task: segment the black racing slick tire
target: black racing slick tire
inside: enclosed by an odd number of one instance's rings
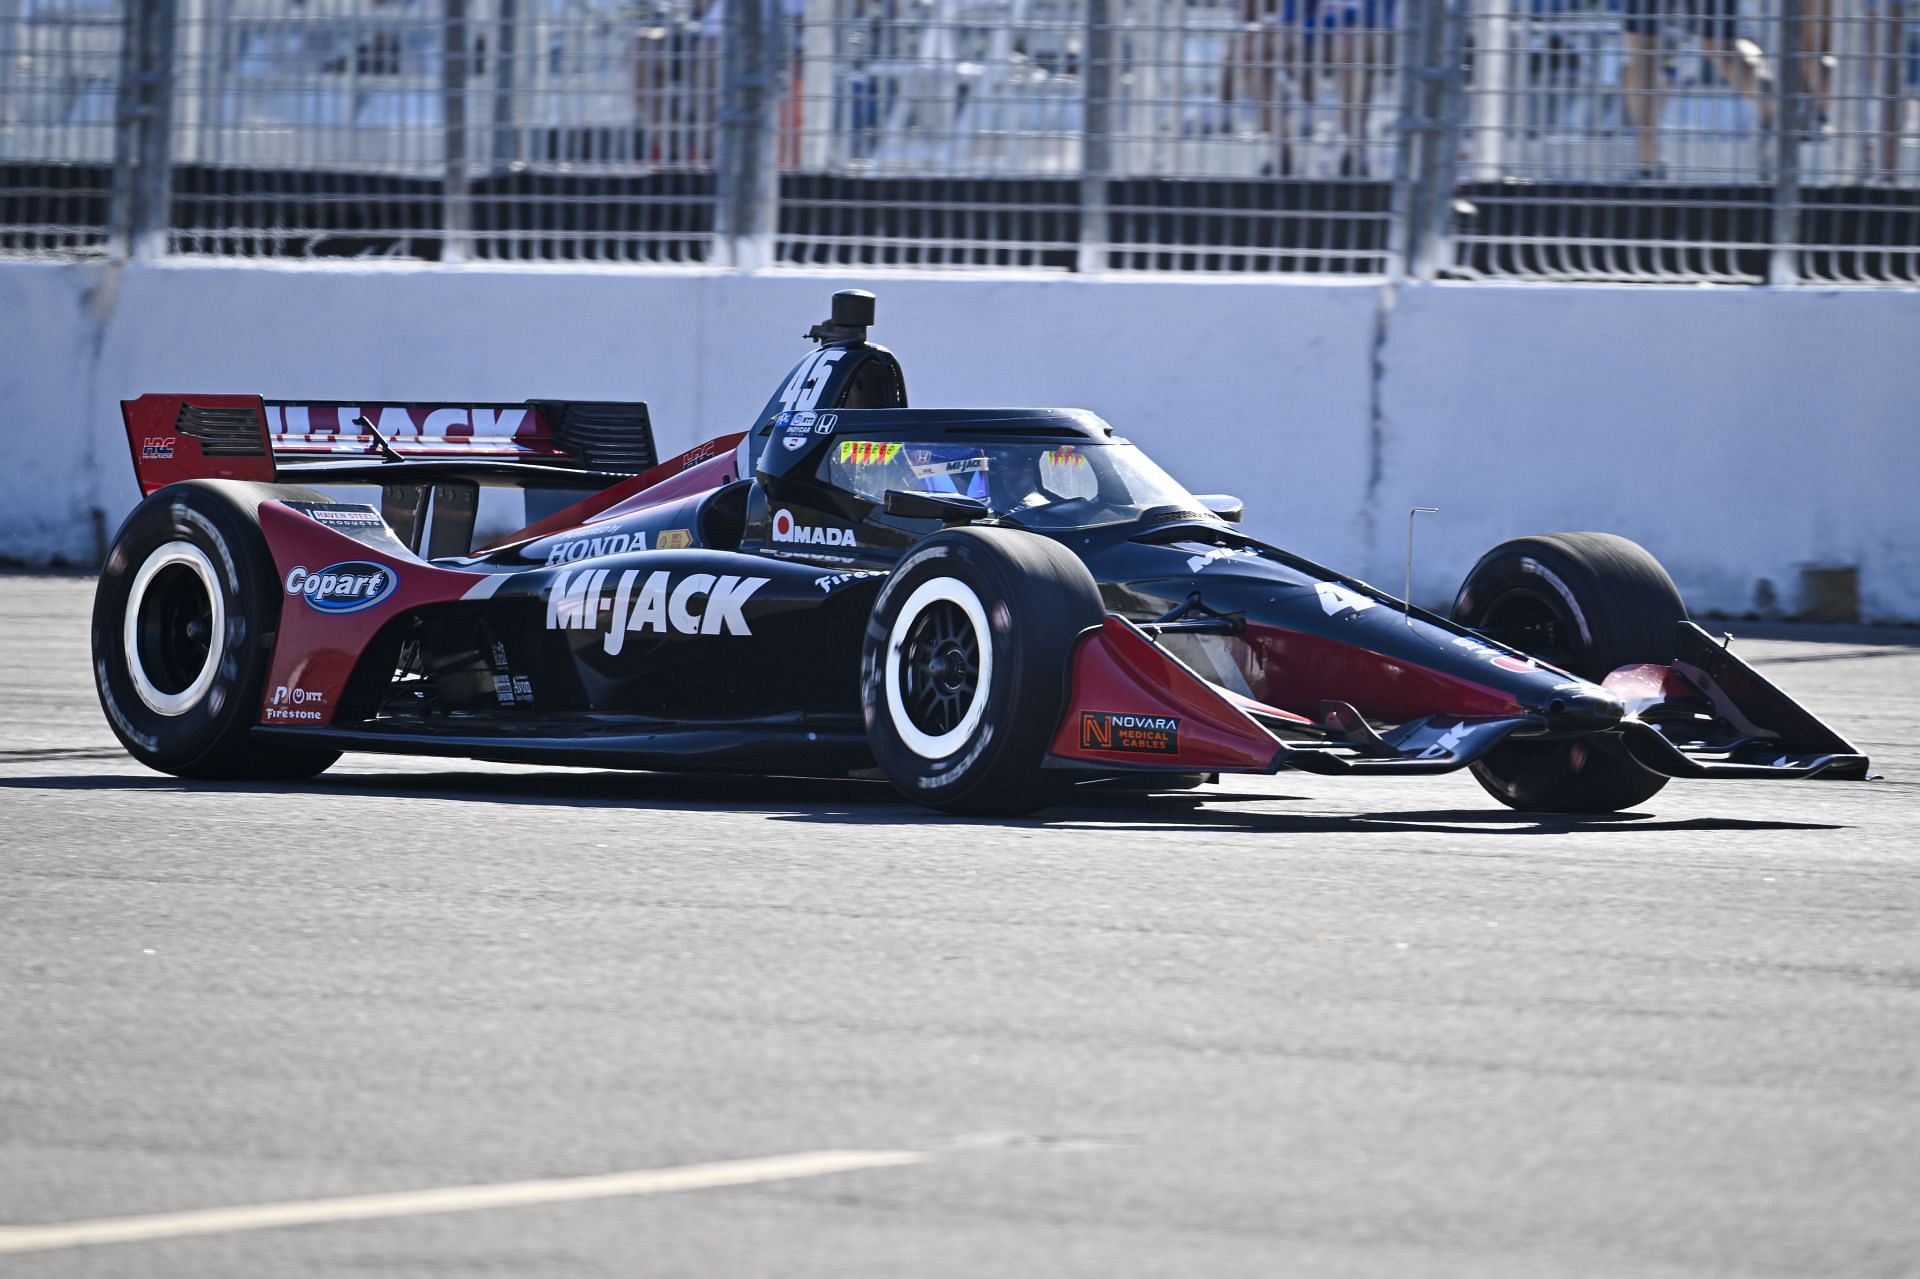
[[[1069,664],[1077,639],[1105,617],[1097,586],[1083,562],[1057,542],[1019,530],[960,527],[932,535],[907,553],[875,601],[862,646],[862,699],[868,737],[877,763],[896,789],[912,800],[955,814],[1015,816],[1033,812],[1064,793],[1074,775],[1042,768],[1068,696]]]
[[[270,499],[325,501],[310,490],[206,479],[175,484],[154,493],[137,506],[115,536],[97,586],[92,621],[92,658],[97,689],[108,723],[130,754],[147,767],[179,777],[209,779],[303,779],[320,773],[338,758],[339,752],[257,740],[253,734],[280,614],[282,591],[258,517],[260,502]]]
[[[1597,684],[1621,665],[1673,662],[1675,627],[1688,613],[1672,578],[1647,550],[1627,538],[1602,533],[1554,533],[1506,541],[1483,556],[1467,576],[1452,607],[1454,620]],[[1558,740],[1511,740],[1471,766],[1474,776],[1491,795],[1516,810],[1579,813],[1612,813],[1643,803],[1664,787],[1668,778],[1641,767],[1612,737],[1596,736]]]

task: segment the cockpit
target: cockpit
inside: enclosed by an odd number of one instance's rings
[[[1198,511],[1200,503],[1137,448],[1123,441],[1094,439],[1013,441],[862,439],[841,436],[823,450],[816,477],[828,488],[885,507],[888,493],[915,493],[966,499],[984,506],[983,517],[1041,531],[1095,527],[1132,521],[1159,507]]]

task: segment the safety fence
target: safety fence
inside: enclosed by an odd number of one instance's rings
[[[0,253],[337,257],[1249,273],[1575,281],[1920,284],[1920,0],[101,0],[0,0]]]

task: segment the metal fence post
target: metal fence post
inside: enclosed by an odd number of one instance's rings
[[[444,188],[441,262],[455,264],[467,261],[470,254],[470,201],[467,144],[468,41],[465,0],[445,0],[443,95],[444,138]]]
[[[1800,236],[1800,202],[1799,143],[1805,124],[1806,108],[1799,91],[1802,38],[1802,0],[1782,0],[1780,37],[1778,43],[1780,66],[1776,79],[1774,119],[1775,171],[1768,280],[1773,285],[1791,285],[1798,281],[1798,247]]]
[[[778,186],[775,119],[781,29],[774,0],[725,0],[722,99],[718,111],[719,134],[715,170],[715,231],[721,258],[738,269],[758,269],[772,263],[777,226]]]
[[[1407,74],[1408,85],[1404,99],[1402,166],[1406,172],[1402,230],[1397,235],[1403,247],[1404,273],[1414,280],[1432,280],[1443,266],[1464,113],[1465,79],[1463,67],[1464,32],[1471,0],[1430,0],[1410,7],[1416,17],[1408,33]]]
[[[153,258],[166,254],[171,209],[170,137],[176,0],[128,0],[117,107],[109,251],[115,257]]]
[[[1110,0],[1087,0],[1086,56],[1084,60],[1083,137],[1080,238],[1076,271],[1085,274],[1105,272],[1110,231],[1108,223],[1108,183],[1112,168],[1113,70],[1113,31]]]

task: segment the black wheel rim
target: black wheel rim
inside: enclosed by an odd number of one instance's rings
[[[1487,637],[1562,669],[1579,673],[1583,655],[1577,626],[1560,603],[1547,595],[1517,586],[1504,591],[1492,599],[1482,611],[1478,621],[1468,623]]]
[[[956,603],[941,599],[927,606],[914,622],[902,648],[900,670],[902,703],[915,728],[936,738],[952,731],[961,723],[979,690],[979,638],[969,617]]]
[[[1470,625],[1489,638],[1567,671],[1579,673],[1582,655],[1577,626],[1560,602],[1544,594],[1522,587],[1511,587],[1491,599]],[[1501,772],[1517,778],[1541,778],[1579,771],[1584,766],[1588,749],[1583,743],[1519,738],[1505,741],[1493,752]]]
[[[186,565],[172,563],[155,574],[140,602],[137,623],[137,659],[149,682],[161,693],[175,695],[189,688],[204,670],[212,643],[213,604],[199,575]]]

